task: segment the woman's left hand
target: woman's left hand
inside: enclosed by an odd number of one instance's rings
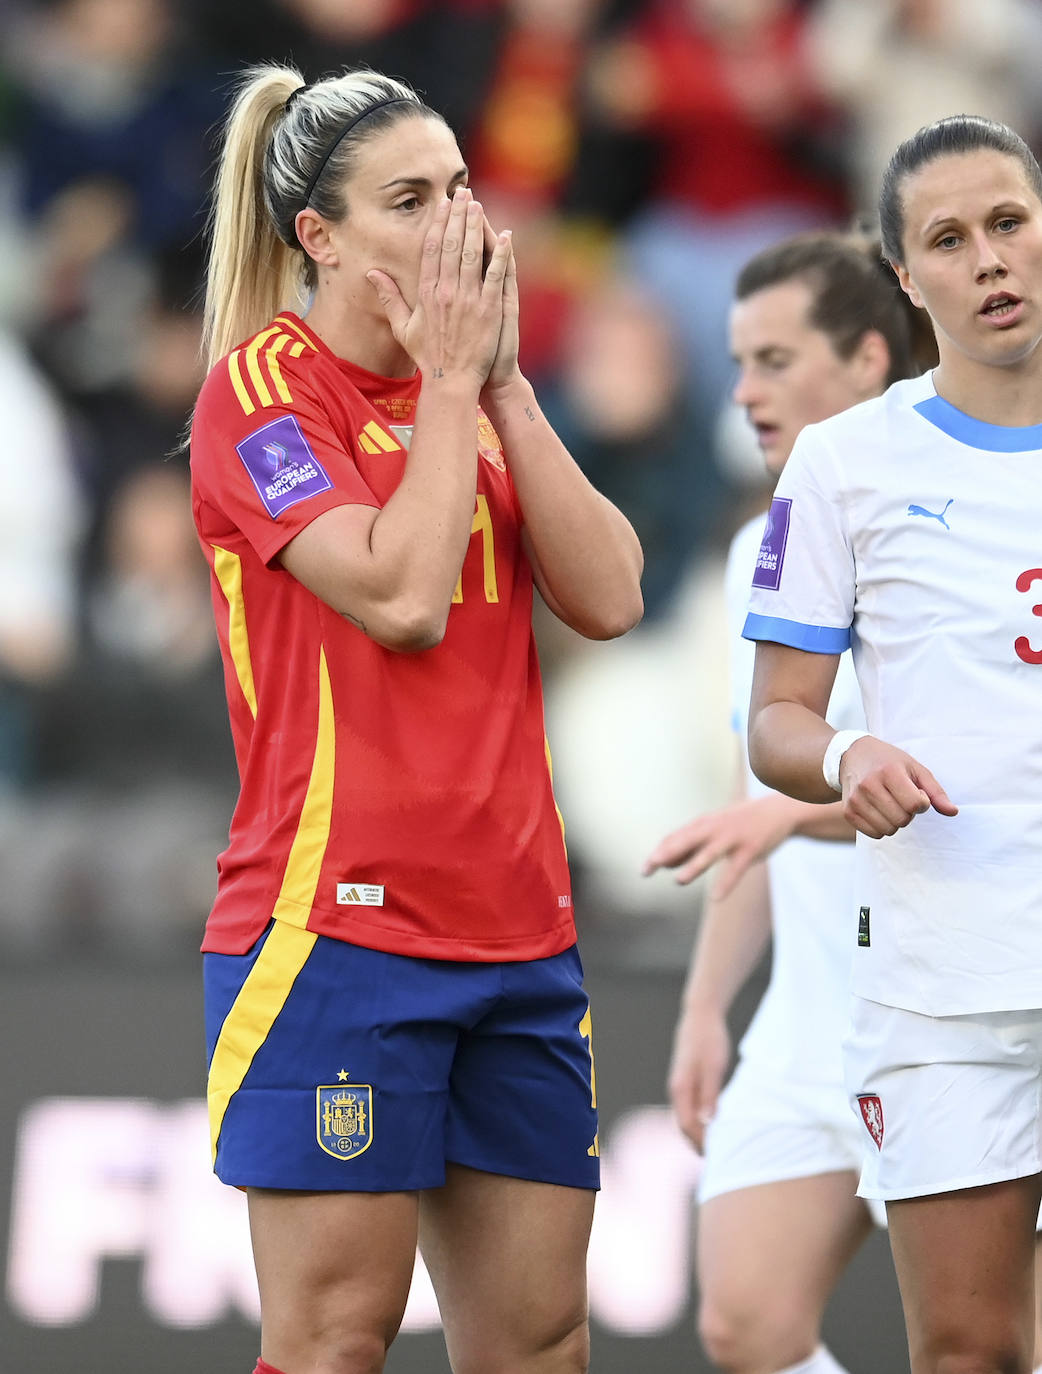
[[[512,383],[521,377],[518,361],[519,341],[519,298],[515,257],[511,243],[502,293],[503,316],[498,349],[484,387],[484,392]],[[487,260],[496,246],[497,236],[486,218],[484,222],[484,235],[485,255]]]

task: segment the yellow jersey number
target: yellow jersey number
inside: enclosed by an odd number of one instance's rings
[[[471,537],[480,532],[482,539],[484,595],[487,603],[499,603],[495,561],[495,548],[492,522],[487,497],[479,493],[476,498],[476,507],[471,529]],[[463,603],[462,570],[452,597],[452,604]]]

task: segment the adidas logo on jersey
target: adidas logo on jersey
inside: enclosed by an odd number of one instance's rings
[[[369,421],[358,435],[357,442],[364,451],[370,454],[401,452],[402,446],[375,421]]]
[[[337,884],[337,904],[344,905],[383,906],[385,889],[384,885],[345,882]]]

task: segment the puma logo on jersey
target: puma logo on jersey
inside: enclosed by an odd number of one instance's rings
[[[924,517],[938,521],[947,530],[951,530],[946,520],[945,516],[949,508],[953,503],[954,498],[950,498],[941,512],[933,512],[920,505],[910,503],[907,510],[907,515]]]

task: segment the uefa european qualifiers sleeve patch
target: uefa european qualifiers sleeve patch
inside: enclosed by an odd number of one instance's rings
[[[237,451],[269,515],[274,519],[288,508],[307,498],[329,489],[334,485],[314,454],[295,416],[285,415],[261,427],[237,445]]]
[[[752,583],[754,587],[771,590],[778,590],[780,582],[789,529],[792,502],[791,498],[774,497],[769,509]]]
[[[317,1140],[323,1151],[337,1159],[349,1160],[363,1153],[373,1141],[373,1098],[371,1085],[350,1083],[343,1081],[335,1085],[319,1086],[316,1091],[317,1103]]]

